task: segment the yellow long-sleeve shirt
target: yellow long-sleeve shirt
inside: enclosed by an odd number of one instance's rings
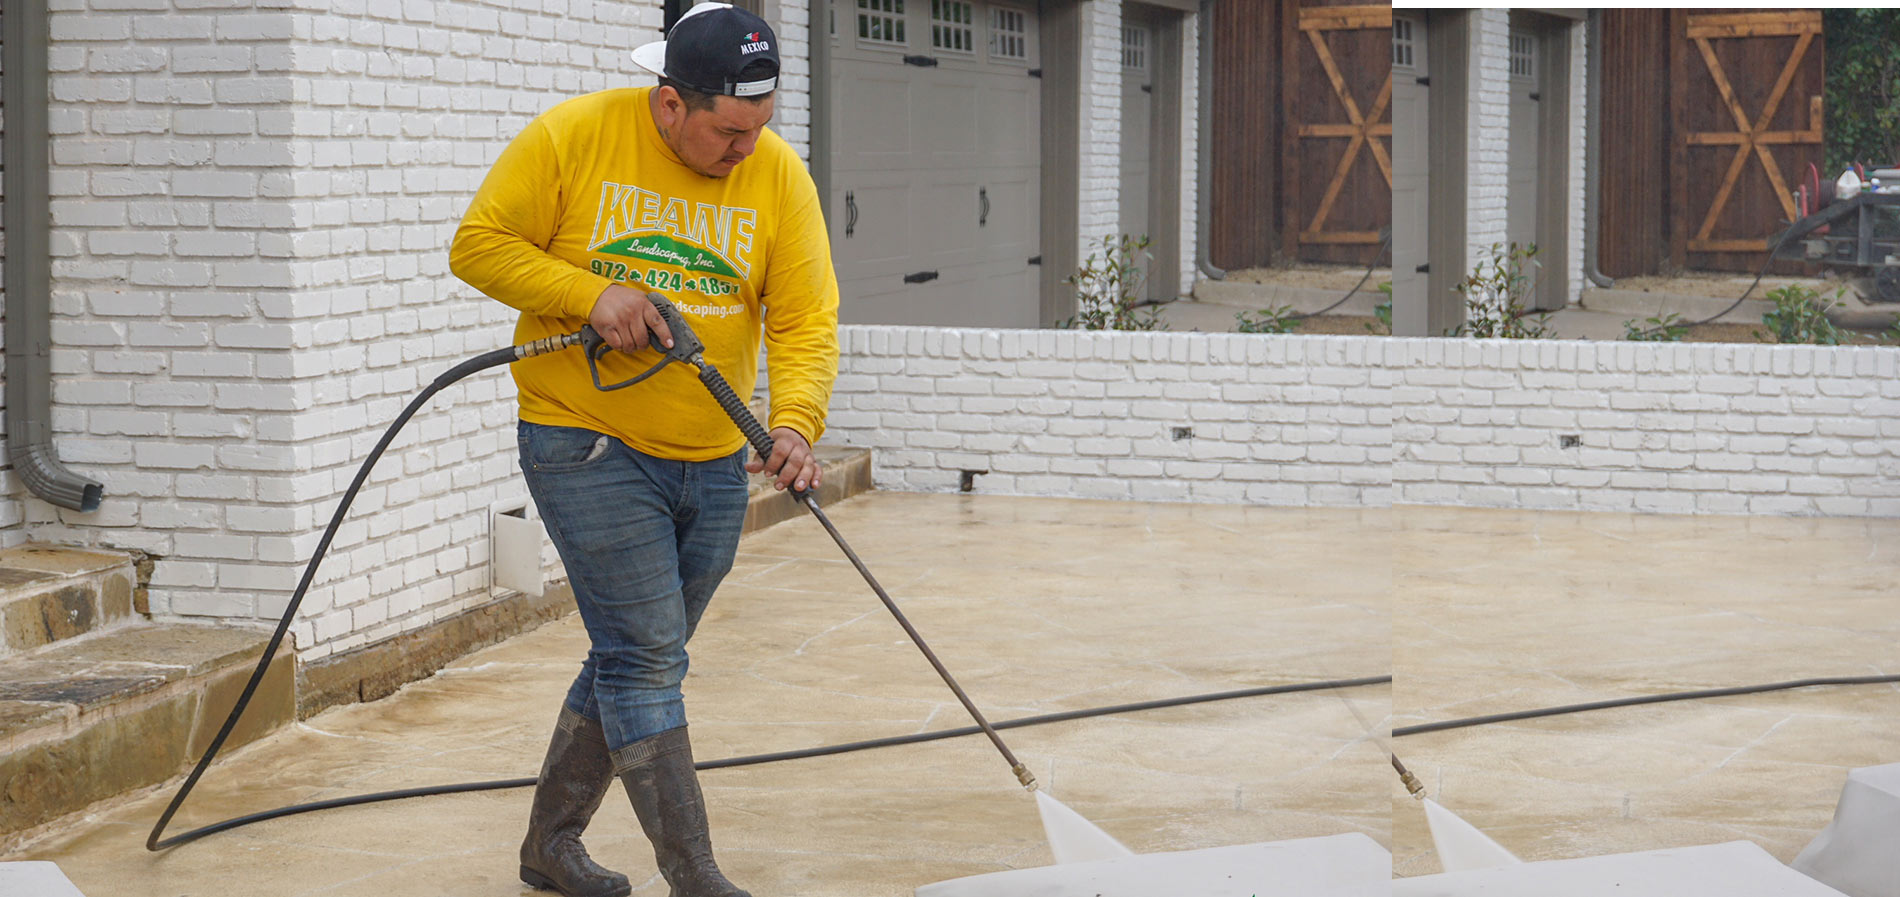
[[[768,427],[790,427],[814,443],[821,437],[838,356],[836,337],[838,290],[816,188],[793,148],[767,129],[753,154],[722,179],[695,174],[662,142],[648,107],[649,88],[600,91],[563,102],[534,119],[505,149],[471,202],[450,248],[450,269],[465,282],[522,312],[515,333],[517,343],[580,329],[604,288],[615,283],[669,297],[706,345],[706,355],[742,398],[754,390],[762,325],[772,401]],[[675,364],[638,386],[609,393],[594,389],[582,351],[572,349],[513,363],[521,418],[533,423],[586,428],[614,436],[643,453],[676,460],[708,460],[734,453],[745,440],[687,367]],[[650,349],[629,356],[611,352],[600,364],[602,382],[617,382],[651,366],[661,357]]]

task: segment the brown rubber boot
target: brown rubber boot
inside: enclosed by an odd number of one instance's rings
[[[613,752],[613,765],[627,791],[642,828],[653,845],[659,870],[670,887],[669,897],[750,897],[749,893],[736,887],[720,872],[713,859],[702,794],[698,784],[686,727],[681,727],[641,740]]]
[[[552,890],[568,897],[625,897],[632,892],[627,876],[603,868],[590,859],[581,842],[581,834],[600,805],[613,778],[613,766],[600,724],[563,707],[535,790],[527,835],[520,849],[520,880],[538,889]]]

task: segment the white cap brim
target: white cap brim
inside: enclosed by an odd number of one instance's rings
[[[632,51],[631,56],[634,63],[655,74],[663,76],[666,52],[666,41],[662,40],[643,45]]]
[[[666,41],[661,40],[638,47],[631,54],[632,60],[638,65],[657,75],[665,76]],[[681,15],[681,20],[702,12],[723,8],[731,8],[731,4],[723,2],[701,2],[694,5]]]

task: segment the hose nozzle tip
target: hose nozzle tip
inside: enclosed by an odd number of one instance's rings
[[[1019,781],[1025,789],[1031,792],[1037,791],[1039,786],[1035,778],[1023,764],[1017,764],[1012,769]]]
[[[1408,792],[1416,799],[1422,799],[1424,790],[1423,785],[1415,775],[1408,770],[1401,774],[1401,779]]]

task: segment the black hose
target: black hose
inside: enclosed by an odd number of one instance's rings
[[[164,829],[228,739],[267,671],[321,563],[353,500],[366,480],[374,464],[394,439],[402,427],[434,394],[447,386],[476,372],[517,360],[517,348],[509,347],[490,351],[461,362],[436,378],[404,408],[363,462],[339,504],[262,654],[251,676],[219,731],[154,826],[146,841],[147,851],[158,851],[210,833],[201,829],[161,841]]]
[[[254,823],[317,811],[416,797],[510,789],[537,785],[537,777],[520,778],[429,786],[348,796],[282,807],[212,823],[166,840],[161,846],[171,846]],[[1392,676],[1383,676],[1260,687],[1059,712],[1007,720],[992,724],[995,729],[1019,728],[1113,714],[1181,706],[1250,697],[1390,683]],[[982,733],[979,726],[964,727],[800,749],[697,762],[696,770],[722,769],[825,756],[934,741]]]
[[[1474,726],[1603,709],[1687,700],[1751,694],[1808,687],[1900,683],[1900,675],[1874,675],[1876,676],[1812,678],[1775,683],[1638,696],[1495,714],[1399,727],[1392,729],[1393,738]]]
[[[1392,229],[1388,227],[1383,229],[1381,247],[1375,254],[1361,278],[1344,296],[1330,305],[1315,312],[1290,316],[1287,320],[1300,320],[1325,314],[1342,305],[1353,297],[1372,275],[1380,258],[1384,257],[1390,246],[1392,235]]]

